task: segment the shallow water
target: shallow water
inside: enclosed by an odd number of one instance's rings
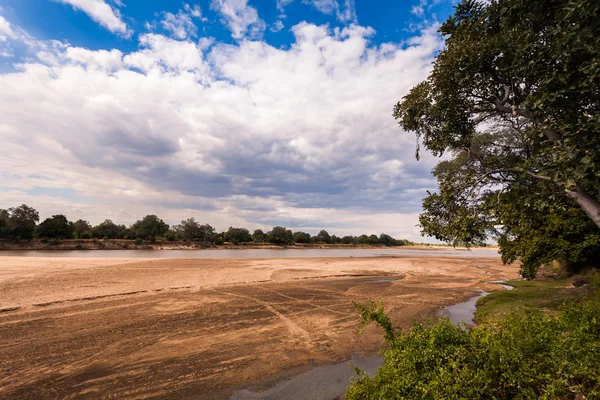
[[[374,257],[417,256],[422,257],[499,258],[498,251],[494,249],[475,249],[471,250],[442,248],[444,249],[321,249],[205,249],[183,250],[4,250],[0,251],[0,256],[39,257],[99,258],[150,258],[173,259],[177,258],[194,259],[210,259],[229,258],[233,259],[278,258],[315,258]]]
[[[315,368],[309,371],[278,383],[273,387],[261,392],[253,392],[246,389],[235,392],[230,398],[230,400],[284,400],[288,399],[301,400],[332,400],[338,398],[343,398],[352,378],[357,376],[350,368],[350,364],[364,371],[371,376],[375,373],[377,369],[382,363],[382,357],[372,357],[370,358],[357,358],[344,363]]]
[[[480,291],[482,292],[480,294],[464,302],[455,304],[447,307],[442,310],[442,315],[449,318],[455,324],[465,323],[468,325],[473,325],[475,324],[474,320],[477,300],[489,294],[489,292]],[[507,285],[497,284],[507,290],[512,290],[514,287]]]

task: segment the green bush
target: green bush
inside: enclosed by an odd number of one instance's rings
[[[377,322],[384,330],[389,348],[383,352],[383,365],[372,378],[362,374],[353,383],[345,396],[350,400],[383,399],[548,399],[562,398],[569,399],[600,399],[600,295],[593,299],[564,305],[559,313],[553,314],[523,309],[508,316],[499,323],[471,329],[453,324],[446,318],[435,324],[430,321],[422,323],[415,322],[407,334],[394,328],[380,306],[371,303],[366,306],[356,305],[361,313],[363,325],[371,321]]]
[[[138,237],[135,241],[136,245],[143,245],[143,243],[144,243],[142,239]]]

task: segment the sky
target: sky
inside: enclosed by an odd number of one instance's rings
[[[413,86],[428,76],[435,56],[444,46],[436,30],[452,11],[453,0],[208,0],[179,2],[170,0],[0,0],[0,209],[27,204],[39,210],[41,219],[60,213],[72,220],[83,218],[95,224],[107,219],[128,225],[148,214],[156,214],[171,225],[191,216],[222,231],[230,226],[269,229],[276,224],[315,234],[322,228],[338,235],[382,234],[419,241],[432,241],[419,235],[418,220],[422,198],[437,186],[430,169],[439,161],[427,153],[415,160],[415,134],[401,130],[392,116],[392,108]]]

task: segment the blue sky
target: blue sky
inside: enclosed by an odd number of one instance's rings
[[[148,213],[156,213],[170,224],[191,216],[224,230],[230,225],[264,229],[278,223],[313,233],[323,228],[339,234],[382,233],[419,240],[416,226],[421,198],[436,185],[429,172],[437,160],[427,155],[419,162],[414,161],[414,135],[400,130],[391,116],[392,106],[415,84],[427,76],[433,59],[444,43],[435,31],[452,10],[452,1],[268,0],[206,0],[195,2],[124,0],[0,0],[0,94],[0,140],[0,208],[26,203],[39,209],[43,218],[58,212],[97,223],[106,218],[128,224]]]

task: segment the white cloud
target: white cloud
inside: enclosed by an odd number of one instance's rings
[[[317,9],[319,12],[330,15],[334,14],[339,22],[344,23],[358,23],[355,5],[355,0],[345,0],[341,1],[335,0],[303,0],[303,3],[310,5]],[[283,13],[287,5],[291,4],[295,0],[277,0],[277,9]]]
[[[0,114],[0,208],[25,202],[39,208],[44,216],[63,211],[71,218],[85,217],[96,223],[107,217],[128,224],[147,213],[156,213],[172,224],[190,215],[224,230],[230,225],[267,228],[277,224],[314,231],[325,227],[338,234],[356,234],[373,229],[417,240],[415,224],[423,192],[436,186],[429,172],[435,160],[426,155],[419,164],[414,159],[414,135],[403,133],[390,116],[393,105],[415,84],[426,77],[441,43],[433,27],[404,43],[371,44],[372,29],[355,25],[336,30],[303,22],[291,28],[296,40],[286,51],[260,41],[240,41],[236,46],[204,40],[178,40],[157,34],[141,35],[139,49],[123,55],[119,50],[90,50],[56,42],[40,46],[44,63],[31,61],[12,73],[0,76]],[[78,197],[62,198],[27,193],[35,187],[71,188]]]
[[[11,24],[4,18],[0,15],[0,41],[4,42],[5,41],[9,38],[15,38],[16,34],[11,27]]]
[[[284,27],[284,25],[282,21],[280,20],[276,20],[276,22],[271,26],[270,30],[273,32],[277,32],[281,31]]]
[[[111,7],[105,0],[54,0],[56,1],[71,5],[75,9],[83,11],[92,19],[113,33],[121,35],[125,37],[130,37],[132,32],[121,18],[120,12],[115,8]],[[119,1],[114,3],[118,6],[124,5]]]
[[[195,4],[193,8],[187,4],[184,5],[184,10],[179,10],[177,14],[166,12],[164,14],[164,19],[160,22],[163,28],[171,33],[175,38],[180,39],[197,36],[197,28],[192,18],[196,18],[200,19],[202,15],[200,8]]]
[[[265,22],[259,17],[256,9],[248,5],[248,0],[213,0],[211,4],[211,8],[219,12],[223,18],[224,22],[232,33],[232,37],[236,39],[240,39],[247,35],[253,38],[257,38],[261,36],[266,26]]]
[[[283,13],[286,6],[292,3],[295,0],[277,0],[276,5],[278,10]]]
[[[196,18],[201,18],[202,15],[200,7],[198,5],[194,5],[193,7],[186,3],[184,6],[185,11],[189,13],[191,15]]]

